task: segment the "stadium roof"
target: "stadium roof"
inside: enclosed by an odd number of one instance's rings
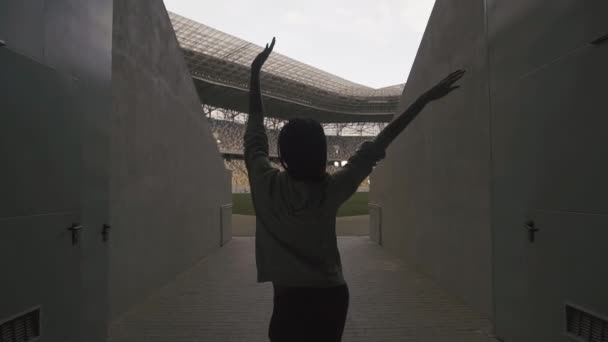
[[[261,78],[266,115],[286,119],[297,116],[314,118],[321,122],[389,122],[397,108],[404,86],[403,84],[375,89],[349,81],[277,53],[273,52],[263,68]],[[169,14],[186,61],[191,71],[198,92],[202,102],[211,105],[244,112],[248,111],[248,97],[250,70],[250,65],[255,57],[263,48],[254,44],[171,12]]]

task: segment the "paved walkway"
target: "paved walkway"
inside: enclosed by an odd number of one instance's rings
[[[255,279],[254,238],[236,237],[226,246],[203,260],[156,294],[112,324],[110,331],[110,342],[140,342],[267,341],[267,330],[272,308],[272,289],[270,284],[256,284]],[[340,237],[339,242],[345,273],[351,296],[349,312],[343,341],[362,342],[389,341],[460,342],[487,342],[495,340],[488,337],[490,323],[474,314],[437,288],[433,283],[399,260],[388,256],[382,248],[374,244],[366,237]]]

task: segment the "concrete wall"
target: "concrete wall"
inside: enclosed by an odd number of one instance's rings
[[[606,157],[608,117],[608,107],[605,102],[608,52],[608,44],[593,46],[589,42],[607,33],[608,3],[604,1],[528,1],[520,0],[508,2],[488,0],[487,7],[490,67],[491,72],[493,183],[494,272],[497,334],[506,341],[571,341],[565,335],[565,304],[570,303],[603,317],[608,317],[608,271],[605,264],[608,254],[604,244],[608,238],[608,179],[608,161]],[[530,241],[524,224],[531,220],[539,230],[534,242]]]
[[[391,146],[387,152],[387,159],[380,164],[372,176],[370,202],[380,204],[382,209],[382,243],[389,251],[410,261],[475,310],[486,317],[492,317],[490,199],[490,160],[487,73],[487,59],[485,42],[484,1],[455,1],[437,0],[405,89],[400,106],[402,111],[421,94],[452,71],[463,67],[468,72],[461,82],[462,87],[448,97],[429,105]]]
[[[0,267],[3,271],[3,280],[0,284],[0,323],[14,315],[35,307],[41,307],[42,341],[105,341],[107,309],[107,251],[100,234],[102,224],[108,221],[108,126],[110,109],[112,1],[30,0],[0,2],[0,39],[7,43],[0,49],[0,101],[2,108],[0,118],[0,155],[3,161],[0,170]],[[78,243],[73,246],[68,229],[74,222],[83,226]]]
[[[199,100],[162,1],[158,0],[115,0],[114,7],[113,77],[112,82],[113,106],[111,152],[112,173],[111,186],[111,215],[112,227],[110,269],[111,316],[115,317],[212,251],[220,246],[220,205],[231,202],[229,173],[225,169],[209,127],[204,119]]]
[[[427,108],[389,149],[387,160],[373,173],[371,201],[382,205],[383,242],[387,249],[415,263],[448,291],[494,321],[497,335],[504,341],[567,341],[565,306],[571,305],[600,317],[608,317],[608,273],[604,263],[608,254],[603,246],[608,236],[608,208],[606,204],[608,162],[604,155],[608,139],[604,129],[608,126],[605,79],[608,74],[608,44],[592,45],[593,40],[607,33],[608,2],[497,0],[454,2],[439,0],[436,4],[400,105],[404,108],[419,94],[451,70],[462,67],[468,70],[460,90]],[[532,242],[526,225],[529,221],[539,230]]]

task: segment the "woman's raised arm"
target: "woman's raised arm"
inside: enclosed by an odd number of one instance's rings
[[[390,144],[409,124],[422,110],[429,102],[442,98],[454,90],[460,87],[452,85],[464,75],[465,71],[461,69],[452,73],[438,84],[423,94],[396,119],[387,125],[378,135],[375,139],[375,141],[379,148],[385,150]]]
[[[268,158],[269,151],[268,140],[263,121],[264,114],[263,109],[262,96],[260,86],[260,72],[263,65],[272,51],[275,43],[274,37],[270,46],[267,43],[265,48],[254,60],[251,65],[250,94],[249,112],[244,137],[244,154],[246,166],[250,176],[255,178],[272,168]]]

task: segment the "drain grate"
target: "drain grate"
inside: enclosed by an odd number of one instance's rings
[[[36,309],[29,312],[18,316],[10,320],[0,324],[0,342],[27,342],[36,341],[40,336],[40,309]]]
[[[568,334],[580,341],[589,342],[608,342],[608,322],[604,319],[598,317],[590,313],[569,305],[566,305],[566,316],[567,330]]]

